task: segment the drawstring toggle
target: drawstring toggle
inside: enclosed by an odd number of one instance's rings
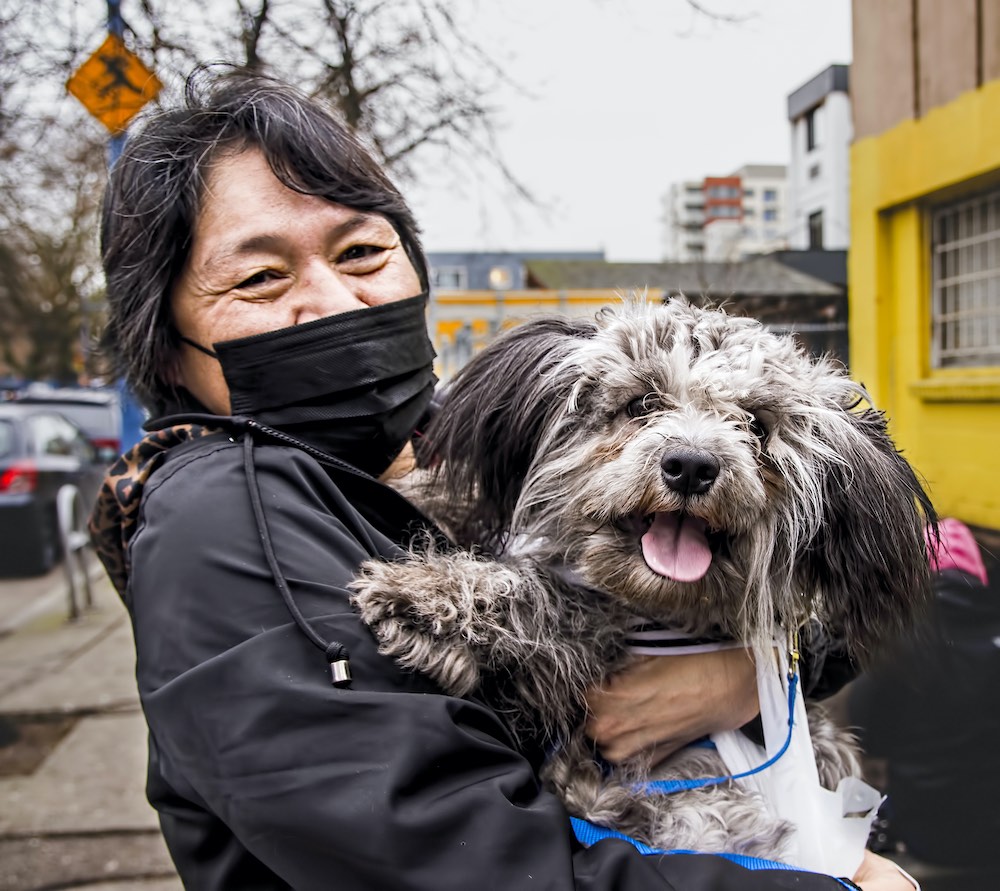
[[[349,657],[346,649],[341,643],[333,642],[327,647],[325,655],[330,664],[331,678],[332,685],[338,687],[345,687],[350,685],[352,680]]]

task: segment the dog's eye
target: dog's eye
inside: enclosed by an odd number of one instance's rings
[[[768,412],[758,411],[749,412],[749,427],[751,432],[755,436],[762,442],[766,440],[771,431],[773,419],[770,416]]]
[[[634,418],[642,417],[650,413],[655,407],[655,401],[651,393],[646,395],[634,398],[625,405],[625,412],[629,417]]]

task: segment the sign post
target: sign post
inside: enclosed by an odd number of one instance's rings
[[[124,146],[126,127],[139,111],[160,92],[162,85],[154,73],[124,43],[124,23],[121,15],[120,0],[107,0],[108,16],[108,34],[101,46],[73,73],[67,82],[67,88],[97,120],[101,122],[111,133],[108,149],[108,166],[113,168]],[[142,412],[122,381],[119,389],[122,411],[121,449],[125,452],[142,437]],[[89,338],[89,322],[85,309],[83,315],[83,338],[85,346]]]
[[[122,40],[124,36],[124,23],[121,13],[120,4],[121,0],[107,0],[108,16],[108,34]],[[108,152],[108,167],[113,167],[121,153],[125,139],[124,132],[113,133],[109,141]],[[122,387],[123,398],[125,398],[127,391]],[[158,85],[155,90],[159,91]]]

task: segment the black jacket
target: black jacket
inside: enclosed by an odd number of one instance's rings
[[[705,855],[642,856],[624,842],[608,840],[585,850],[574,841],[562,803],[540,788],[532,758],[516,751],[501,719],[482,703],[442,695],[428,679],[401,670],[377,653],[373,639],[350,607],[346,586],[362,560],[393,557],[412,531],[427,521],[395,492],[367,477],[320,463],[302,450],[278,444],[257,444],[252,459],[269,537],[297,608],[318,637],[347,646],[354,680],[347,689],[332,686],[325,654],[293,620],[265,559],[261,533],[252,512],[241,434],[216,433],[160,449],[142,474],[144,487],[121,484],[136,468],[118,467],[110,479],[128,525],[124,596],[134,624],[139,692],[149,727],[148,793],[180,875],[189,891],[248,891],[292,888],[301,891],[492,889],[800,889],[810,891],[842,887],[835,879],[793,871],[749,871],[723,858]]]
[[[868,754],[887,760],[889,833],[905,843],[910,854],[930,863],[963,867],[979,865],[996,871],[996,840],[1000,831],[1000,768],[995,761],[1000,745],[1000,599],[996,585],[986,588],[973,576],[957,570],[946,570],[935,577],[932,610],[917,633],[893,647],[851,687],[848,700],[850,717]]]

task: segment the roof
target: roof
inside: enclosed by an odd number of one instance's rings
[[[822,103],[827,96],[834,92],[849,93],[849,65],[833,64],[794,91],[787,98],[787,117],[792,122]]]
[[[847,251],[830,249],[783,249],[771,252],[771,257],[782,264],[832,284],[847,288]]]
[[[580,289],[612,289],[625,291],[660,288],[666,292],[722,298],[737,295],[802,296],[835,296],[843,294],[843,289],[784,265],[765,255],[734,263],[712,262],[668,263],[613,263],[594,261],[529,261],[526,266],[532,286],[557,290]]]
[[[81,388],[50,388],[45,386],[31,385],[19,394],[16,401],[26,404],[34,404],[49,405],[54,404],[111,405],[116,404],[118,400],[117,394],[113,391],[109,390],[85,389]]]
[[[750,163],[744,165],[731,175],[740,177],[743,179],[766,178],[775,178],[779,179],[787,176],[787,165],[779,164]]]
[[[50,403],[23,403],[16,401],[0,402],[0,420],[16,419],[39,414],[61,414],[59,405]]]

